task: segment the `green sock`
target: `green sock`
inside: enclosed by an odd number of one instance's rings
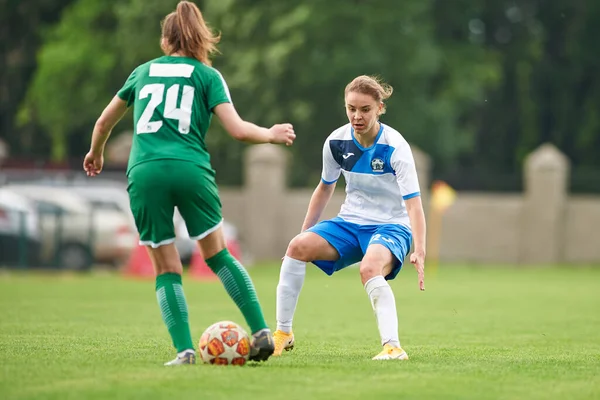
[[[187,305],[182,286],[182,279],[181,275],[174,273],[167,273],[156,276],[156,292],[158,303],[160,307],[163,320],[171,336],[174,346],[178,352],[189,349],[194,349],[189,326]]]
[[[212,257],[205,261],[211,269],[221,280],[227,292],[241,311],[247,323],[250,327],[253,334],[267,327],[263,314],[254,286],[250,277],[244,267],[231,255],[226,248]]]

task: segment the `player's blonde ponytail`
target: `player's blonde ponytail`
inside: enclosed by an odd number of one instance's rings
[[[187,1],[180,1],[177,6],[176,10],[166,16],[162,23],[162,43],[163,51],[169,55],[177,52],[181,52],[187,56],[192,57],[208,65],[211,65],[210,55],[219,52],[216,45],[220,40],[220,35],[214,34],[205,22],[201,12],[194,3]]]

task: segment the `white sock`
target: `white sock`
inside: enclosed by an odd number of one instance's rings
[[[383,276],[379,275],[368,280],[365,285],[365,289],[369,297],[376,317],[382,345],[389,344],[396,347],[400,347],[400,343],[398,335],[398,318],[396,308],[395,298],[392,290],[388,283]]]
[[[298,260],[285,256],[283,260],[280,272],[280,279],[277,288],[277,298],[276,309],[277,329],[287,333],[292,332],[292,322],[300,292],[304,281],[306,269],[306,262]]]

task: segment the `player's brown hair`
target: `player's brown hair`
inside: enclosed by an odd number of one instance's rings
[[[192,57],[208,65],[211,65],[210,55],[219,52],[216,45],[220,40],[220,34],[215,34],[207,25],[200,10],[194,3],[187,1],[180,1],[177,6],[175,11],[170,13],[164,18],[161,24],[162,30],[161,48],[165,54],[169,55],[180,52],[187,56]]]
[[[381,114],[385,113],[386,109],[384,101],[392,95],[393,91],[393,87],[383,81],[379,78],[373,76],[361,75],[352,80],[345,88],[345,95],[351,92],[356,92],[372,96],[377,102],[383,103]]]

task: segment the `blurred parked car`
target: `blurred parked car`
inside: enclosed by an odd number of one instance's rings
[[[126,216],[129,219],[132,229],[136,231],[134,219],[129,204],[129,197],[125,187],[96,185],[77,185],[65,187],[68,191],[84,198],[96,209],[119,212]]]
[[[129,204],[129,197],[127,191],[127,187],[125,183],[107,179],[87,179],[72,182],[56,181],[40,181],[39,183],[45,186],[60,187],[66,189],[70,192],[85,198],[94,208],[107,210],[120,211],[130,219],[133,232],[137,232]],[[175,233],[176,237],[175,244],[181,259],[184,264],[189,263],[197,245],[196,241],[190,239],[185,223],[177,208],[175,208],[173,220]],[[238,238],[237,229],[231,224],[224,220],[223,229],[226,241],[232,241],[237,242]]]
[[[137,233],[137,229],[135,223],[130,207],[126,184],[119,182],[104,179],[93,179],[95,180],[78,181],[69,183],[48,181],[39,182],[45,186],[61,187],[86,199],[94,208],[108,210],[119,211],[126,215],[130,220],[133,231]],[[181,260],[185,263],[189,262],[193,253],[196,242],[190,239],[184,221],[176,208],[174,214],[174,225],[176,237],[175,244],[180,255]]]
[[[94,262],[118,265],[125,261],[136,244],[137,236],[131,225],[130,219],[120,211],[95,208],[84,198],[72,192],[67,188],[61,188],[37,185],[15,185],[6,186],[11,190],[32,200],[36,205],[40,220],[41,238],[41,252],[40,256],[43,262],[51,263],[56,262],[58,267],[72,269],[82,269],[89,268]]]
[[[129,216],[133,220],[130,209],[126,183],[108,179],[89,179],[70,181],[46,179],[32,182],[33,184],[42,186],[63,188],[86,199],[94,207],[116,211],[120,211]]]
[[[16,193],[8,189],[0,188],[0,266],[21,266],[34,265],[39,263],[40,241],[38,213],[34,203],[27,198]]]

